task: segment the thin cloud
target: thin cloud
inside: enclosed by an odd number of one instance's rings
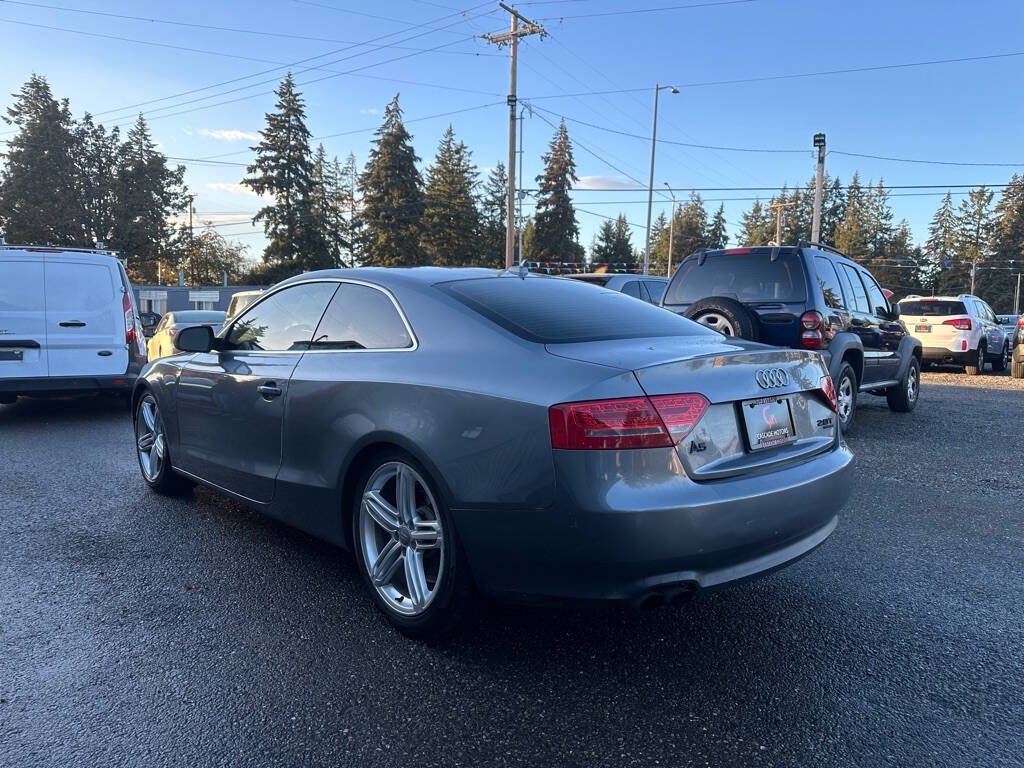
[[[376,108],[370,107],[372,108],[364,108],[360,109],[360,114],[367,115],[375,115],[379,114],[379,110]]]
[[[609,188],[622,189],[637,187],[636,183],[620,177],[602,176],[580,176],[573,188],[580,189],[593,189]]]
[[[261,197],[250,188],[239,183],[218,182],[206,183],[207,188],[212,190],[225,192],[253,197]]]
[[[259,141],[261,137],[258,133],[254,132],[234,129],[220,129],[214,130],[203,128],[198,131],[200,135],[219,141],[235,142],[240,141]]]

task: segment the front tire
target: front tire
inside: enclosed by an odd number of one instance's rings
[[[849,431],[854,423],[858,388],[857,378],[853,368],[848,362],[842,362],[836,381],[837,409],[837,419],[841,432],[845,434]]]
[[[173,471],[162,415],[154,395],[147,391],[140,399],[135,411],[134,427],[138,460],[143,479],[156,492],[165,495],[176,495],[189,491],[195,484]]]
[[[891,410],[895,412],[910,412],[914,410],[918,401],[920,386],[920,367],[916,357],[912,357],[905,374],[899,384],[889,388],[886,392],[887,401]]]
[[[456,628],[472,597],[472,584],[468,565],[447,507],[425,469],[414,458],[403,451],[394,450],[377,455],[359,478],[353,511],[353,543],[359,569],[375,603],[391,624],[406,635],[420,638],[440,635]]]
[[[972,376],[981,374],[984,372],[986,352],[985,345],[980,343],[974,364],[965,365],[965,374]]]

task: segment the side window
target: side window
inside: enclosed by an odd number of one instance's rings
[[[881,315],[885,315],[889,310],[889,305],[877,283],[870,274],[862,271],[861,275],[868,294],[870,310],[872,314]]]
[[[666,288],[666,283],[659,281],[643,281],[650,295],[651,304],[660,304]]]
[[[390,297],[381,290],[354,283],[344,283],[333,297],[316,330],[310,349],[349,350],[386,350],[411,348],[413,343],[410,333]]]
[[[840,264],[840,268],[844,276],[847,286],[851,289],[852,303],[852,309],[864,313],[871,313],[870,306],[866,292],[856,270],[844,264]]]
[[[84,263],[49,262],[45,265],[46,285],[46,302],[49,313],[57,312],[62,313],[61,319],[77,319],[64,314],[79,312],[94,312],[108,309],[115,300],[114,287],[110,271],[106,266]],[[117,302],[119,308],[121,300],[119,296]]]
[[[296,285],[280,290],[247,311],[234,322],[228,336],[228,349],[283,351],[304,350],[308,348],[313,332],[320,320],[328,303],[339,286],[333,282],[318,282]]]
[[[634,280],[625,283],[620,291],[629,296],[636,298],[641,298],[640,285],[639,281]]]
[[[843,292],[838,275],[831,261],[826,258],[818,256],[815,260],[815,266],[816,278],[821,288],[826,305],[831,308],[841,309],[845,307]]]

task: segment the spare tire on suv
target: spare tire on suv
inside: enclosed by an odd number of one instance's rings
[[[753,313],[736,300],[721,296],[713,296],[696,301],[684,312],[684,316],[722,333],[727,336],[733,336],[753,341],[759,341],[759,323]]]

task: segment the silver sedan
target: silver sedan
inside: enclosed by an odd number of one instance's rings
[[[676,603],[698,591],[763,574],[797,559],[827,540],[850,490],[850,454],[836,429],[836,393],[818,354],[726,338],[689,320],[616,292],[570,280],[479,270],[361,269],[314,272],[277,284],[215,335],[205,326],[184,329],[173,340],[180,354],[149,363],[134,390],[135,438],[143,479],[157,492],[175,494],[199,482],[354,552],[372,598],[394,626],[411,635],[431,634],[452,628],[475,593],[513,599],[628,601],[640,605]]]

